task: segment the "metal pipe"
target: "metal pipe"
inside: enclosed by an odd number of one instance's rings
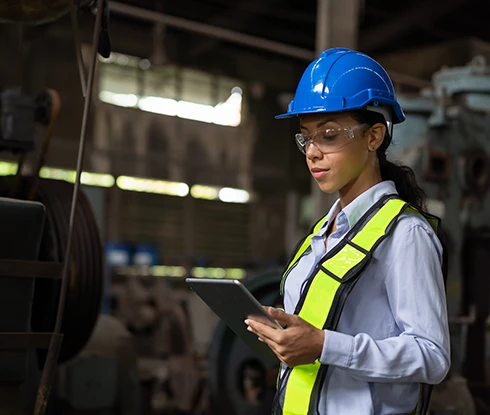
[[[129,16],[156,23],[162,23],[170,27],[173,27],[227,41],[295,58],[305,60],[312,60],[314,57],[314,52],[310,50],[293,46],[278,42],[253,36],[223,28],[157,12],[140,8],[117,2],[111,1],[109,5],[110,11],[114,13]]]
[[[331,7],[330,0],[317,0],[316,29],[316,36],[315,43],[316,57],[322,52],[330,47],[331,47],[331,26],[330,11]]]
[[[60,351],[62,338],[61,329],[67,293],[70,282],[69,276],[73,238],[73,230],[79,192],[84,155],[86,133],[90,106],[92,99],[92,94],[95,70],[97,59],[98,48],[104,3],[105,0],[99,0],[93,34],[92,51],[92,58],[88,78],[82,121],[76,169],[76,176],[73,193],[69,221],[69,228],[64,260],[60,295],[54,331],[50,343],[38,391],[34,412],[35,415],[44,415],[45,413],[52,385],[56,371],[56,365]]]

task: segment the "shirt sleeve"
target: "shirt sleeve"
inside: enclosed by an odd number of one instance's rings
[[[385,286],[393,316],[400,332],[397,336],[376,341],[364,332],[354,336],[326,330],[322,354],[320,359],[321,363],[335,366],[348,370],[353,377],[369,382],[419,382],[433,384],[440,383],[447,374],[450,364],[450,351],[446,301],[440,258],[434,242],[426,229],[419,225],[414,225],[403,236],[403,243],[398,243],[392,262],[386,275]]]

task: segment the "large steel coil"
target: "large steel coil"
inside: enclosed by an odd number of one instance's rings
[[[267,415],[271,413],[271,405],[275,390],[275,383],[280,361],[274,358],[268,359],[259,356],[224,324],[220,322],[216,330],[210,350],[208,369],[208,376],[211,399],[212,413],[234,415]],[[245,284],[249,290],[258,300],[262,305],[281,306],[281,300],[279,292],[281,272],[272,272],[257,276]]]
[[[95,325],[99,313],[103,289],[103,256],[102,245],[95,217],[88,199],[81,190],[74,225],[72,257],[70,263],[69,286],[61,331],[64,335],[59,362],[64,362],[76,356],[87,342]],[[40,251],[39,260],[60,262],[64,260],[67,238],[73,185],[62,181],[40,180],[35,199],[46,206],[46,219]],[[37,279],[36,282],[33,303],[31,324],[33,332],[53,332],[61,285],[60,280]],[[15,181],[10,177],[0,179],[0,194],[7,196]],[[25,178],[17,197],[27,194],[31,181]],[[46,351],[40,351],[41,362]]]

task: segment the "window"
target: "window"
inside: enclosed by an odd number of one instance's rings
[[[169,65],[156,67],[152,67],[148,60],[116,53],[112,53],[108,59],[101,58],[99,99],[104,102],[120,106],[137,108],[144,111],[173,116],[204,122],[237,127],[241,121],[242,97],[243,90],[239,82],[230,78],[217,76],[201,71]]]

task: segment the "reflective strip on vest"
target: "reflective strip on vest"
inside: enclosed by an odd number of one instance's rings
[[[306,237],[300,245],[295,254],[292,260],[291,260],[284,273],[283,276],[280,289],[281,295],[283,294],[283,288],[285,277],[289,272],[292,268],[299,260],[310,246],[313,235],[317,233],[321,228],[327,216],[325,216],[315,224],[313,228],[311,233]]]
[[[398,199],[389,199],[350,241],[346,238],[339,243],[339,249],[334,248],[320,263],[315,274],[310,278],[311,283],[305,287],[306,295],[302,294],[303,303],[298,315],[318,329],[324,329],[331,313],[335,314],[342,305],[334,302],[339,288],[355,276],[359,277],[362,271],[370,259],[371,255],[378,243],[386,236],[390,226],[409,205],[402,200]],[[321,365],[319,360],[312,364],[297,366],[293,368],[287,381],[282,415],[304,415],[309,414],[313,391]],[[310,244],[312,236],[320,230],[324,220],[321,220],[301,245],[288,266],[284,275],[285,277],[288,272],[307,250]]]

